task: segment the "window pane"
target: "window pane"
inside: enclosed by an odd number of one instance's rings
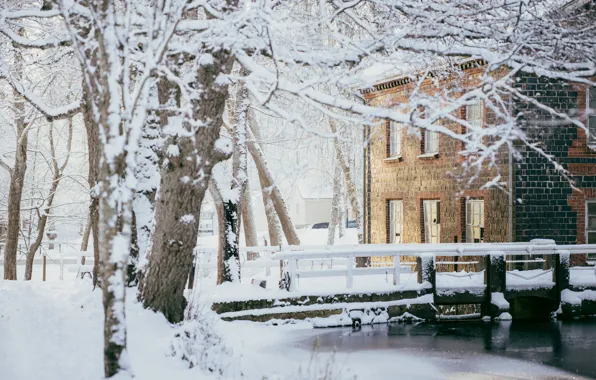
[[[596,215],[589,215],[588,218],[587,229],[591,231],[596,231]]]
[[[438,144],[439,134],[435,132],[430,131],[426,130],[428,131],[425,131],[425,153],[433,153],[438,152]]]
[[[588,232],[588,235],[587,244],[596,244],[596,232]]]
[[[592,144],[596,143],[596,116],[590,116],[588,122],[588,127],[589,135],[588,142]]]
[[[587,208],[588,216],[596,216],[596,202],[587,202]]]
[[[478,102],[472,105],[468,105],[466,108],[466,114],[467,120],[473,124],[477,125],[481,125],[482,117],[482,101],[478,101]]]

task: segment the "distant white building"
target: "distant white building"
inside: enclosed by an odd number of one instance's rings
[[[333,196],[331,184],[325,184],[321,185],[307,179],[297,181],[297,185],[292,188],[287,201],[290,216],[296,227],[300,228],[318,223],[329,222]]]

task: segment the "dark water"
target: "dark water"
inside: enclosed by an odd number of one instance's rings
[[[364,326],[362,330],[346,333],[346,329],[333,329],[317,335],[319,348],[348,352],[354,352],[363,350],[392,349],[415,352],[424,350],[443,355],[456,354],[460,356],[468,354],[483,354],[504,356],[529,362],[553,366],[582,376],[596,379],[596,319],[591,320],[568,322],[524,322],[520,321],[493,323],[478,321],[454,322],[445,322],[438,324]]]

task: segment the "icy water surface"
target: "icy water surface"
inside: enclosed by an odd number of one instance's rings
[[[402,325],[397,324],[389,325],[364,326],[359,332],[344,328],[320,330],[320,334],[316,334],[317,344],[321,350],[335,349],[339,352],[352,352],[378,350],[398,350],[405,353],[434,356],[453,360],[464,366],[470,365],[476,360],[475,355],[484,356],[506,357],[527,362],[552,366],[584,377],[596,379],[596,319],[591,320],[568,322],[524,322],[520,321],[493,323],[479,321],[447,322],[436,324]]]

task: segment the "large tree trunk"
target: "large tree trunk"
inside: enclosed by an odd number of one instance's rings
[[[179,107],[180,95],[166,78],[156,78],[156,83],[150,90],[152,103],[148,112],[145,124],[144,124],[137,154],[135,174],[137,181],[137,190],[133,204],[136,227],[134,231],[137,237],[138,253],[131,251],[131,257],[139,257],[130,261],[136,267],[134,273],[131,265],[129,275],[137,278],[131,278],[129,282],[133,282],[139,284],[139,294],[141,294],[143,273],[146,267],[155,213],[155,203],[159,182],[159,169],[162,163],[162,130],[167,126],[169,113],[163,110],[168,104],[171,98]]]
[[[329,221],[328,232],[327,245],[333,245],[335,242],[335,233],[338,222],[339,221],[341,225],[340,214],[341,192],[341,174],[342,176],[340,165],[336,162],[333,183],[333,195]]]
[[[42,242],[47,221],[50,214],[54,198],[65,168],[68,163],[71,149],[72,139],[72,120],[69,120],[68,135],[66,155],[64,162],[61,166],[58,166],[53,134],[53,126],[50,126],[50,148],[52,156],[53,177],[49,195],[46,202],[46,206],[39,220],[37,231],[37,236],[35,240],[30,246],[26,257],[25,280],[31,280],[32,276],[33,263],[35,254]]]
[[[4,249],[4,280],[17,280],[17,255],[20,229],[21,201],[26,169],[27,169],[27,148],[28,140],[25,122],[24,107],[24,103],[16,91],[13,91],[15,101],[14,104],[15,112],[16,136],[17,140],[14,166],[11,171],[10,187],[8,197],[8,220],[6,237],[6,241]]]
[[[362,224],[362,210],[356,187],[352,177],[353,177],[349,166],[345,156],[339,139],[335,136],[334,140],[334,144],[338,161],[342,168],[345,178],[345,184],[352,211],[356,221],[358,232],[358,240],[360,244],[363,244]],[[356,261],[358,267],[364,267],[370,265],[370,257],[359,257]],[[334,135],[337,135],[337,127],[334,120],[330,119],[329,123],[331,130]]]
[[[196,74],[196,87],[202,90],[202,97],[192,102],[195,122],[204,124],[190,137],[183,135],[169,136],[165,146],[178,146],[179,154],[169,156],[161,171],[160,198],[156,205],[156,227],[153,237],[152,251],[144,281],[142,296],[144,307],[162,312],[170,322],[177,323],[183,319],[186,302],[183,293],[192,264],[193,252],[197,240],[201,206],[209,181],[213,167],[220,159],[214,143],[219,138],[223,112],[227,95],[227,84],[216,83],[217,75],[230,73],[233,59],[228,51],[221,50],[212,52],[213,64],[200,66]]]
[[[300,241],[294,226],[292,222],[284,200],[279,189],[275,183],[266,163],[264,155],[259,145],[254,136],[254,133],[249,133],[250,137],[248,140],[248,149],[255,164],[258,171],[262,190],[267,192],[279,219],[288,244],[293,245],[299,245]],[[249,117],[251,130],[258,128],[253,114]]]

